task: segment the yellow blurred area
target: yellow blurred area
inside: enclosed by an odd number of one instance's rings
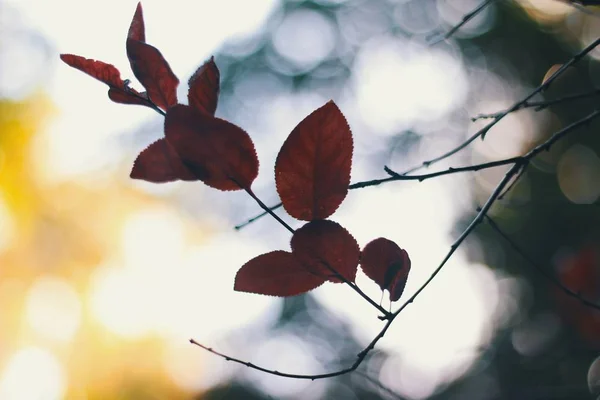
[[[40,183],[34,171],[41,161],[33,157],[32,145],[36,136],[48,123],[54,111],[44,94],[37,94],[23,102],[0,101],[0,344],[0,400],[52,399],[175,399],[192,397],[179,378],[168,371],[184,371],[188,376],[198,370],[198,357],[178,357],[175,366],[165,339],[176,329],[159,317],[173,313],[170,309],[157,310],[167,293],[157,294],[158,284],[178,260],[191,236],[195,242],[204,235],[185,223],[178,213],[154,198],[114,181],[95,190],[91,185],[82,186],[73,181],[52,185]],[[140,264],[149,264],[149,273],[141,272]],[[196,368],[191,370],[185,364],[194,362]]]

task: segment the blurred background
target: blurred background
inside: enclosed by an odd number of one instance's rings
[[[284,299],[232,292],[236,270],[252,257],[274,249],[289,250],[289,234],[271,218],[262,219],[237,232],[233,227],[261,211],[244,193],[222,193],[197,183],[151,184],[128,179],[133,160],[144,147],[162,135],[162,117],[147,108],[111,103],[102,84],[60,62],[58,53],[72,53],[116,64],[124,78],[133,78],[125,53],[125,38],[137,1],[0,0],[0,399],[592,399],[588,382],[600,382],[600,314],[566,295],[546,279],[486,223],[476,229],[432,284],[405,310],[356,373],[326,380],[304,381],[273,377],[224,360],[188,343],[190,337],[223,352],[275,370],[306,375],[348,367],[382,326],[372,308],[344,285],[327,284],[307,295]],[[352,182],[385,177],[384,164],[399,172],[451,149],[487,122],[470,118],[506,109],[539,85],[552,65],[562,63],[600,36],[599,9],[583,11],[558,0],[496,1],[448,39],[430,47],[428,42],[457,24],[481,0],[273,0],[169,1],[144,0],[147,42],[159,48],[180,79],[179,100],[185,102],[188,77],[213,54],[222,74],[222,93],[216,114],[243,127],[254,139],[262,166],[253,190],[268,204],[278,203],[272,170],[277,151],[293,127],[313,110],[333,98],[349,120],[355,140]],[[600,122],[590,123],[536,159],[508,196],[493,206],[490,216],[538,266],[590,300],[600,300]],[[395,241],[410,253],[412,269],[401,304],[424,282],[507,170],[502,167],[418,182],[398,182],[352,191],[332,218],[347,228],[362,246],[381,235]],[[536,111],[530,108],[510,115],[468,149],[430,168],[435,170],[519,155],[596,108],[598,95]],[[600,48],[567,72],[539,100],[592,91],[600,85]],[[359,272],[357,284],[374,299],[381,297],[378,287]]]

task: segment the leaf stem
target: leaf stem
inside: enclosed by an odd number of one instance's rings
[[[244,189],[258,204],[264,211],[270,215],[276,220],[291,233],[294,234],[295,232],[296,231],[292,228],[284,221],[278,216],[267,206],[256,196],[250,188],[244,188]]]

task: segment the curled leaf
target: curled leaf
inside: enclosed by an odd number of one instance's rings
[[[157,183],[161,183],[179,180],[184,180],[189,181],[199,179],[184,164],[170,144],[163,138],[158,140],[150,145],[140,153],[134,163],[130,176],[133,179],[139,179]]]
[[[236,275],[234,287],[234,290],[239,291],[275,296],[292,296],[307,292],[319,286],[325,282],[324,278],[313,274],[308,271],[293,254],[285,251],[273,251],[254,258],[243,265]]]
[[[411,262],[406,251],[402,249],[393,241],[383,238],[378,238],[367,244],[363,250],[360,257],[360,261],[363,272],[371,279],[380,286],[382,290],[388,290],[390,294],[390,301],[397,301],[401,296],[404,289],[411,266]]]
[[[220,88],[220,74],[212,56],[209,61],[206,62],[196,70],[189,80],[188,100],[190,105],[198,110],[211,116],[215,114]]]
[[[347,194],[350,177],[353,147],[352,134],[345,118],[334,102],[330,101],[309,115],[295,127],[284,143],[277,157],[275,168],[276,187],[284,207],[289,214],[298,219],[308,221],[324,219],[334,213]]]
[[[167,140],[172,146],[186,165],[195,176],[209,186],[222,190],[229,190],[250,189],[252,183],[258,174],[258,160],[253,142],[245,131],[230,122],[200,113],[190,106],[176,105],[168,110],[165,119],[165,135]]]
[[[144,42],[132,39],[127,39],[127,53],[133,73],[140,82],[146,89],[148,96],[153,103],[165,110],[177,104],[177,97],[176,92],[179,81],[158,49]]]
[[[329,220],[319,220],[307,223],[295,232],[291,240],[292,253],[313,273],[323,277],[332,282],[338,283],[344,281],[336,275],[339,274],[349,281],[354,282],[359,261],[360,249],[355,239],[347,230],[337,223]]]

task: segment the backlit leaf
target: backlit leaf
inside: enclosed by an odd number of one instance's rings
[[[104,63],[104,62],[86,58],[71,54],[61,54],[60,56],[61,60],[70,66],[79,70],[108,85],[112,88],[123,89],[125,85],[123,80],[121,78],[119,70],[111,64]]]
[[[348,193],[353,147],[352,134],[345,118],[334,102],[330,101],[312,113],[297,125],[285,141],[277,157],[275,168],[276,187],[284,207],[289,214],[298,219],[308,221],[324,219],[334,213]]]
[[[343,281],[334,272],[341,274],[349,282],[354,282],[359,261],[360,249],[355,239],[347,230],[337,223],[329,220],[319,220],[307,223],[295,232],[291,240],[292,253],[312,272],[326,278],[330,281],[338,283]]]
[[[390,293],[390,301],[397,301],[401,296],[404,289],[411,266],[411,262],[406,251],[402,249],[393,241],[383,238],[378,238],[367,244],[363,250],[360,257],[360,261],[363,272],[371,279],[380,286],[382,290],[388,290]]]
[[[110,88],[108,92],[108,97],[114,102],[124,104],[142,105],[146,106],[151,107],[153,106],[147,97],[145,92],[140,93],[133,89],[128,88],[121,90],[114,88]]]
[[[99,61],[85,58],[80,56],[69,54],[61,54],[60,57],[66,64],[81,71],[106,84],[109,86],[108,96],[114,102],[126,104],[137,104],[152,107],[152,103],[147,98],[144,94],[127,87],[126,82],[122,80],[118,69],[112,65]]]
[[[196,176],[184,165],[179,156],[168,142],[163,138],[153,143],[140,153],[134,163],[130,176],[131,178],[145,180],[151,182],[160,183],[178,180],[197,180]]]
[[[241,267],[237,273],[233,290],[274,296],[292,296],[307,292],[319,286],[325,282],[324,278],[313,274],[308,271],[293,254],[285,251],[274,251],[269,253],[263,254],[249,261]]]
[[[146,90],[151,101],[164,110],[165,110],[177,104],[177,97],[176,92],[179,81],[158,49],[146,43],[132,39],[127,39],[127,54],[134,74]]]
[[[221,190],[228,190],[249,189],[258,172],[258,160],[253,142],[245,131],[230,122],[200,113],[190,106],[176,105],[168,110],[165,120],[165,134],[168,141],[195,176],[211,187]]]
[[[209,61],[206,62],[200,67],[196,71],[189,80],[189,86],[188,97],[189,105],[206,114],[215,115],[220,87],[220,74],[212,56]]]

